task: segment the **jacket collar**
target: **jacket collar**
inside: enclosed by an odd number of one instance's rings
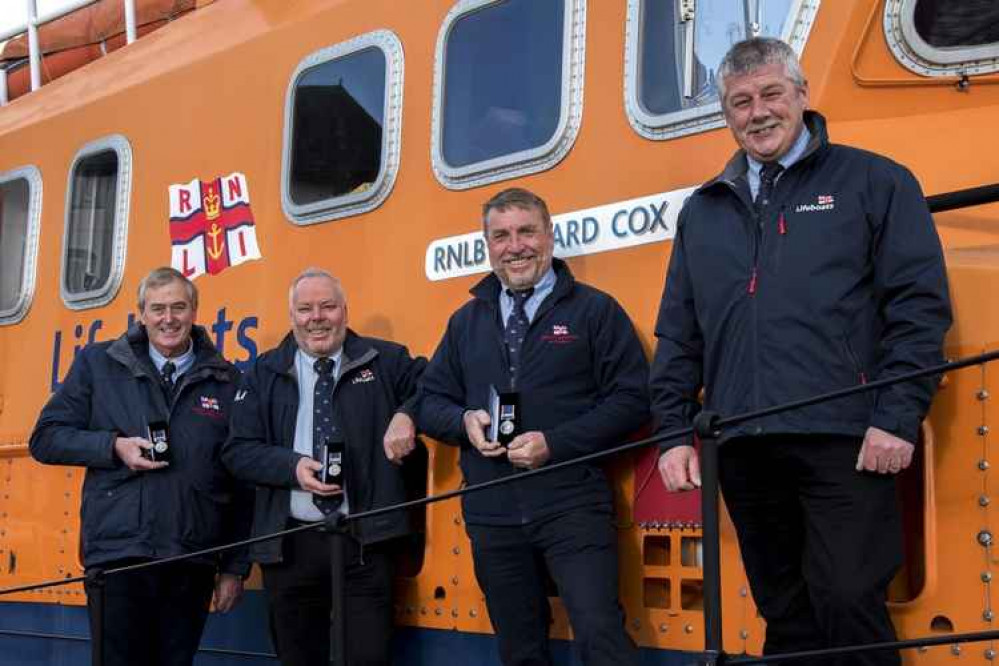
[[[740,186],[740,182],[745,181],[748,168],[746,154],[743,149],[739,149],[733,155],[720,174],[698,187],[694,194],[700,193],[719,185],[724,185],[737,190]],[[801,158],[790,167],[792,170],[796,166],[808,160],[814,155],[827,147],[829,143],[826,120],[820,113],[812,110],[804,110],[804,123],[810,133],[811,137]]]
[[[556,282],[550,297],[546,299],[546,303],[553,303],[567,295],[573,288],[575,280],[567,264],[559,258],[553,258],[552,264],[556,277]],[[470,292],[475,299],[484,301],[493,307],[498,308],[501,283],[494,273],[490,272],[487,276],[482,279],[471,288]],[[542,309],[548,309],[543,302]]]
[[[123,365],[136,376],[156,376],[148,352],[149,341],[147,331],[143,325],[136,322],[121,336],[110,345],[107,351],[107,355]],[[203,327],[195,324],[192,328],[192,338],[196,357],[190,373],[215,372],[228,376],[231,372],[231,366],[222,358]]]
[[[372,347],[368,341],[348,328],[343,347],[340,369],[340,377],[344,376],[348,371],[368,363],[377,355],[377,350]],[[299,347],[292,332],[289,331],[275,350],[274,354],[267,357],[264,361],[265,366],[274,372],[290,376],[295,376],[295,356]]]

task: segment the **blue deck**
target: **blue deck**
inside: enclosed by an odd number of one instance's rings
[[[35,603],[0,603],[0,663],[4,666],[80,666],[89,663],[90,646],[86,612],[82,607]],[[201,651],[195,662],[197,666],[278,666],[277,660],[266,655],[273,653],[268,635],[264,594],[255,591],[247,593],[239,607],[228,615],[211,617],[206,628]],[[404,627],[397,631],[394,664],[401,666],[471,665],[480,666],[500,666],[492,636],[449,631]],[[642,666],[676,666],[693,663],[693,654],[683,652],[642,649]],[[552,642],[555,661],[560,666],[580,666],[569,642],[557,640]],[[232,650],[257,654],[232,654],[215,650]],[[23,632],[45,636],[16,635],[9,632]]]

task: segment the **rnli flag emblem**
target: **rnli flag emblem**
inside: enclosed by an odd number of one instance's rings
[[[220,407],[218,399],[215,397],[204,396],[200,396],[200,405],[203,410],[216,412],[220,411]]]
[[[214,275],[250,260],[261,258],[250,201],[247,179],[244,174],[237,172],[206,181],[197,179],[169,186],[170,234],[172,246],[172,266],[192,280],[205,273]]]

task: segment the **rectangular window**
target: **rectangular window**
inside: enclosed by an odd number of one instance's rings
[[[884,34],[889,48],[900,64],[919,75],[929,77],[974,76],[999,72],[999,3],[993,0],[889,0],[885,4]]]
[[[586,9],[573,0],[464,0],[451,11],[441,30],[438,44],[434,125],[434,169],[441,183],[456,189],[549,169],[567,153],[575,137],[581,115],[582,57],[570,58],[568,53],[582,53]]]
[[[27,168],[0,175],[0,324],[11,324],[21,320],[29,307],[33,290],[37,249],[41,180],[37,169]]]
[[[627,41],[626,74],[628,116],[633,127],[647,138],[666,139],[723,126],[716,78],[717,68],[731,45],[750,36],[766,36],[782,38],[800,52],[818,4],[802,3],[798,0],[696,0],[630,0]]]
[[[292,79],[287,99],[283,189],[284,212],[295,222],[305,224],[358,214],[375,208],[388,194],[393,184],[398,162],[399,131],[401,110],[402,50],[397,38],[389,31],[378,31],[309,55],[298,67]]]
[[[114,137],[90,145],[78,154],[71,169],[69,182],[62,276],[62,294],[68,306],[75,308],[88,308],[105,304],[113,298],[120,284],[123,271],[131,165],[131,154],[127,143],[122,137]]]

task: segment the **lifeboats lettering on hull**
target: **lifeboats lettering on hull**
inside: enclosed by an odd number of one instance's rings
[[[258,328],[259,320],[256,315],[249,315],[238,320],[228,317],[226,307],[221,307],[217,311],[214,321],[209,328],[215,345],[221,353],[242,371],[257,358],[258,348],[252,332]],[[72,334],[73,348],[72,357],[63,359],[63,331],[57,330],[53,335],[50,390],[54,392],[62,384],[63,370],[68,370],[74,358],[88,345],[106,339],[113,339],[121,334],[121,330],[107,334],[98,339],[98,334],[104,330],[104,320],[97,318],[88,323],[77,323],[73,329]],[[227,333],[236,328],[236,341],[238,348],[234,354],[226,354]],[[135,313],[129,313],[126,322],[126,329],[135,322]]]

